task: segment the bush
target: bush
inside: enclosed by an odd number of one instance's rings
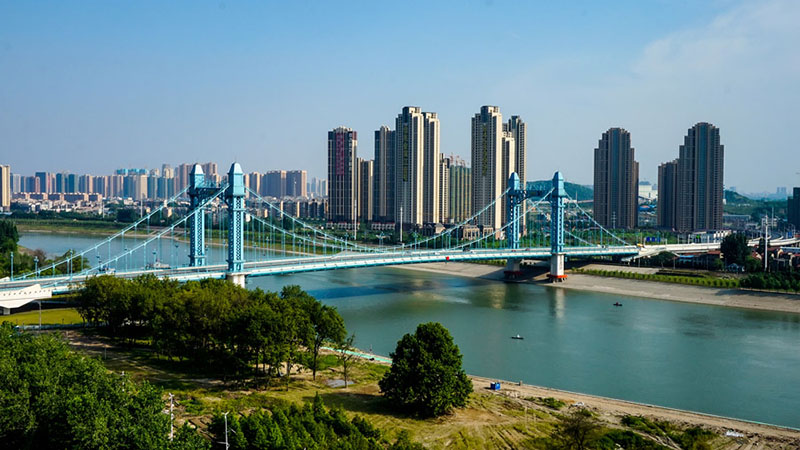
[[[538,402],[542,405],[556,410],[560,409],[565,406],[565,402],[559,400],[552,397],[545,398],[541,398]]]

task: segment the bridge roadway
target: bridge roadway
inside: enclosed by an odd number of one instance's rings
[[[276,275],[315,271],[452,261],[457,262],[488,260],[529,259],[544,260],[552,256],[550,247],[501,249],[410,250],[396,252],[342,253],[326,256],[313,255],[246,262],[241,273],[244,277]],[[0,308],[15,308],[35,300],[78,290],[86,279],[104,273],[95,271],[85,274],[62,275],[11,281],[7,279],[0,280]],[[641,246],[590,246],[565,248],[564,255],[569,258],[600,256],[617,256],[630,259],[649,256],[665,251],[676,253],[696,253],[720,249],[720,243],[695,243]],[[223,279],[228,275],[226,263],[196,267],[189,267],[116,271],[114,275],[125,278],[133,278],[146,274],[183,281],[211,278]],[[796,245],[800,239],[771,240],[770,245]]]
[[[504,249],[412,250],[388,253],[342,253],[326,256],[315,255],[273,259],[262,261],[245,262],[242,273],[246,276],[262,276],[328,270],[451,261],[471,261],[505,259],[548,259],[551,255],[549,247],[536,248]],[[67,293],[79,289],[87,278],[104,274],[94,271],[86,274],[61,275],[10,281],[6,279],[0,282],[0,303],[4,301],[2,294],[17,291],[39,284],[44,289],[51,289],[53,294]],[[188,267],[157,269],[145,269],[113,272],[116,277],[133,278],[146,274],[182,281],[196,280],[208,278],[225,278],[227,274],[227,264],[217,264],[198,267]],[[605,247],[566,247],[564,254],[568,257],[612,256],[628,256],[636,254],[640,249],[635,246]]]

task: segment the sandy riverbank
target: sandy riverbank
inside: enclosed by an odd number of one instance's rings
[[[670,283],[603,277],[581,274],[570,274],[566,282],[552,285],[553,288],[582,290],[612,294],[651,298],[664,300],[740,308],[800,314],[800,297],[792,295],[732,289],[691,286]]]
[[[597,413],[602,422],[619,425],[623,417],[628,415],[641,416],[661,421],[666,421],[685,427],[699,426],[713,431],[720,435],[724,435],[730,431],[743,435],[739,440],[743,447],[738,447],[734,444],[724,448],[800,448],[800,430],[796,429],[753,422],[737,419],[657,406],[600,396],[579,393],[491,378],[469,375],[476,392],[499,395],[514,399],[523,400],[534,398],[555,398],[564,402],[571,407],[586,407]],[[370,354],[359,350],[357,355],[365,359],[371,359],[374,364],[391,365],[390,361],[387,357]],[[487,386],[496,381],[501,381],[501,391],[489,391]]]
[[[624,279],[578,274],[570,274],[565,282],[552,284],[538,277],[527,282],[549,287],[555,289],[571,289],[673,301],[730,307],[800,314],[800,296],[783,294],[685,285],[628,279]],[[498,280],[503,278],[503,268],[498,266],[466,263],[448,262],[450,263],[430,263],[396,267],[405,269],[447,274],[451,275]]]
[[[619,423],[623,416],[630,415],[643,416],[659,420],[663,420],[689,427],[698,426],[712,430],[722,435],[729,431],[743,434],[743,448],[751,448],[746,445],[756,448],[800,448],[800,430],[769,425],[687,411],[637,403],[621,400],[530,385],[501,381],[502,389],[496,393],[513,398],[550,397],[563,401],[568,405],[577,405],[592,409],[597,412],[601,419],[613,423]],[[481,377],[470,376],[476,391],[486,389],[491,382],[498,380]]]

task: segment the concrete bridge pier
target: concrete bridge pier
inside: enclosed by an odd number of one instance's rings
[[[522,260],[519,258],[511,258],[507,259],[507,260],[505,272],[513,272],[515,273],[520,271],[521,269],[521,264]]]
[[[228,272],[225,279],[242,288],[245,288],[245,281],[246,277],[244,273],[234,272]]]
[[[9,315],[11,314],[11,310],[10,308],[2,307],[2,313],[0,315]]]
[[[565,257],[564,253],[558,253],[552,255],[550,261],[550,270],[549,277],[551,282],[560,282],[565,281],[567,277],[565,273]]]

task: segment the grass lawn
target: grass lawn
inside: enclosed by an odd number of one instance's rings
[[[430,449],[519,448],[547,448],[546,440],[560,419],[571,407],[566,402],[551,398],[525,397],[503,392],[490,391],[484,386],[475,386],[475,391],[469,397],[466,406],[441,417],[428,419],[412,417],[397,411],[380,393],[377,383],[389,369],[389,365],[357,359],[349,371],[349,386],[345,388],[339,385],[343,375],[335,355],[327,350],[322,353],[316,380],[312,379],[310,371],[299,367],[293,370],[288,390],[284,380],[273,379],[269,385],[263,383],[224,381],[215,373],[219,368],[158,356],[152,349],[136,344],[122,343],[94,330],[80,330],[63,333],[74,349],[101,359],[108,369],[116,373],[124,372],[136,380],[145,380],[174,395],[176,402],[176,424],[190,423],[202,430],[206,429],[215,413],[230,412],[247,415],[259,409],[289,404],[304,404],[319,395],[328,407],[341,408],[347,416],[362,416],[378,428],[388,442],[393,442],[401,431],[407,431],[413,439]],[[599,432],[626,428],[619,423],[619,417],[606,411],[594,412],[600,423]],[[740,447],[731,441],[718,437],[710,448],[717,450]]]
[[[72,308],[60,308],[58,309],[43,309],[41,313],[42,324],[79,324],[84,322],[76,310]],[[39,311],[35,310],[0,317],[0,322],[8,321],[18,325],[39,325]]]

